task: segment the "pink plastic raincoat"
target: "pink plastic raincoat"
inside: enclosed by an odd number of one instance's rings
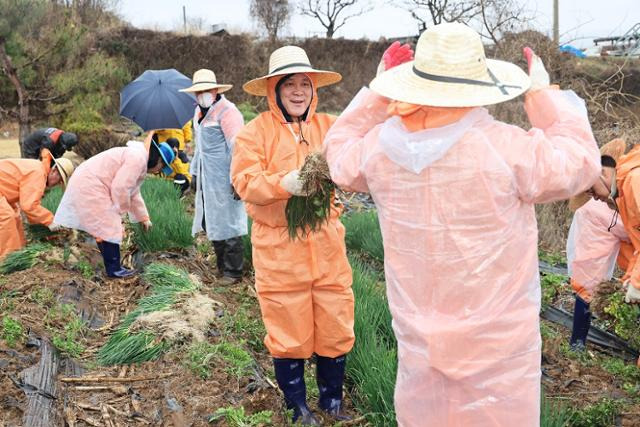
[[[583,105],[575,95],[549,89],[527,94],[525,107],[534,128],[528,132],[493,119],[484,108],[474,108],[454,124],[408,133],[399,117],[386,116],[387,100],[363,88],[330,130],[324,142],[333,180],[343,189],[371,193],[377,207],[384,241],[387,294],[398,344],[398,371],[395,395],[395,407],[399,426],[435,426],[538,426],[539,416],[541,342],[539,328],[540,291],[537,252],[537,229],[534,204],[564,199],[587,189],[600,174],[599,154]]]
[[[147,173],[148,152],[143,142],[129,141],[126,147],[117,147],[104,151],[82,163],[75,171],[68,183],[66,190],[55,215],[54,222],[65,227],[82,230],[101,240],[120,244],[123,236],[122,216],[128,213],[132,221],[141,222],[150,218],[139,189]]]
[[[620,218],[619,217],[609,232],[608,230],[613,222],[614,211],[608,207],[606,203],[591,199],[576,211],[571,225],[566,247],[569,272],[574,290],[587,302],[591,301],[597,286],[605,280],[610,280],[613,274],[617,260],[621,267],[626,271],[628,254],[633,251],[628,235]]]

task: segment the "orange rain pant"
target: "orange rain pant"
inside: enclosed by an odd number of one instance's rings
[[[7,201],[5,197],[0,196],[0,261],[9,253],[19,249],[25,246],[26,242],[23,229],[22,221],[18,210],[13,208]]]
[[[253,256],[258,297],[267,333],[265,344],[272,356],[282,358],[309,358],[314,353],[327,357],[337,357],[350,351],[354,343],[353,324],[354,299],[351,287],[351,270],[347,260],[344,240],[345,228],[338,219],[332,219],[327,225],[307,239],[290,241],[286,227],[273,228],[259,223],[254,223],[252,229]]]

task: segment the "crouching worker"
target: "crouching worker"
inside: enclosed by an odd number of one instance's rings
[[[449,23],[431,26],[419,37],[414,61],[405,62],[407,56],[397,44],[384,54],[380,73],[370,84],[371,90],[363,88],[330,129],[324,143],[333,181],[347,190],[370,193],[376,203],[384,244],[386,288],[398,349],[398,369],[394,401],[399,426],[539,426],[540,412],[541,339],[539,330],[540,290],[537,250],[538,236],[534,204],[566,199],[587,190],[599,177],[599,155],[584,106],[576,95],[552,88],[541,60],[528,48],[529,77],[517,65],[486,58],[480,35],[461,23]],[[528,91],[523,102],[533,128],[527,131],[494,119],[483,106],[505,102]]]
[[[54,158],[60,158],[67,151],[72,150],[73,147],[78,144],[78,136],[74,133],[68,132],[55,128],[43,128],[35,131],[26,137],[23,143],[23,158],[40,159],[42,149],[47,149],[52,154]]]
[[[168,179],[172,179],[174,184],[181,194],[181,197],[190,188],[191,176],[189,172],[189,159],[185,152],[179,149],[179,140],[176,138],[169,138],[165,142],[174,150],[175,158],[171,165],[172,170],[172,174],[168,176]]]
[[[597,189],[607,181],[606,176],[611,174],[626,149],[624,141],[616,139],[603,146],[600,151],[603,170],[603,175],[596,186],[588,191],[571,199],[569,205],[570,209],[575,211],[570,229],[566,247],[569,273],[572,287],[576,294],[573,323],[570,345],[574,351],[584,351],[591,321],[590,303],[599,284],[612,278],[616,263],[622,271],[629,271],[629,260],[633,258],[634,246],[631,241],[623,223],[619,218],[615,202],[608,198],[610,191],[610,184],[605,188]],[[599,197],[595,191],[600,192]]]
[[[351,271],[346,255],[345,230],[339,219],[340,209],[332,205],[328,220],[319,230],[295,241],[289,238],[285,208],[288,200],[294,195],[304,195],[298,174],[308,154],[321,150],[323,139],[336,117],[315,112],[318,102],[317,88],[340,82],[341,77],[338,73],[313,69],[304,50],[294,46],[286,46],[272,52],[269,63],[269,74],[246,83],[243,88],[250,94],[267,97],[269,108],[249,123],[237,136],[231,171],[234,188],[247,205],[247,211],[254,221],[251,234],[257,295],[267,333],[265,344],[273,358],[276,379],[284,395],[287,408],[293,411],[293,421],[300,420],[303,425],[319,425],[307,405],[304,372],[305,359],[317,354],[317,380],[319,391],[319,407],[335,419],[347,419],[341,411],[343,382],[347,355],[354,343],[354,302]]]
[[[54,223],[60,226],[82,230],[95,237],[104,262],[107,278],[126,278],[133,275],[134,271],[123,268],[120,259],[120,246],[123,236],[122,216],[128,214],[132,222],[140,222],[146,231],[152,226],[146,206],[139,190],[147,173],[156,174],[162,172],[169,175],[171,171],[170,165],[174,157],[174,151],[165,143],[158,144],[147,138],[148,142],[129,141],[126,147],[115,147],[93,156],[78,167],[73,179],[70,180],[55,216]]]
[[[625,272],[623,279],[626,290],[625,302],[630,303],[640,303],[640,264],[638,259],[640,248],[640,147],[638,144],[626,154],[622,155],[625,147],[623,141],[615,140],[606,145],[612,145],[601,158],[602,172],[599,178],[586,194],[597,201],[606,203],[607,210],[600,204],[596,205],[593,200],[577,210],[572,224],[567,251],[572,283],[578,295],[576,302],[572,342],[584,344],[588,332],[590,317],[589,302],[595,287],[604,278],[608,277],[615,261]],[[580,207],[580,202],[574,201],[573,206]]]
[[[0,261],[9,253],[22,248],[26,244],[20,212],[24,213],[29,223],[47,226],[54,232],[57,228],[53,223],[53,214],[41,205],[41,200],[46,190],[60,184],[66,185],[68,179],[74,171],[74,167],[71,161],[65,158],[53,159],[48,149],[42,151],[42,161],[33,159],[0,159]]]

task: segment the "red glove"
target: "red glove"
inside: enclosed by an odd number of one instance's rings
[[[414,59],[414,53],[409,44],[401,45],[399,41],[394,41],[390,46],[384,53],[382,57],[382,61],[384,64],[384,71],[388,70],[394,67]]]

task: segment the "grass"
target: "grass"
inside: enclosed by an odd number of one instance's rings
[[[191,247],[194,243],[191,231],[193,218],[187,213],[179,192],[171,181],[159,178],[147,178],[142,185],[141,193],[147,207],[153,227],[147,233],[143,230],[141,224],[133,224],[134,240],[138,247],[145,252],[152,252]]]
[[[541,427],[569,427],[574,415],[573,410],[560,403],[553,402],[546,398],[543,392],[541,399],[540,424]]]
[[[574,412],[570,425],[573,427],[593,427],[612,426],[616,425],[616,419],[620,412],[624,404],[618,400],[603,398],[599,402],[579,409]]]
[[[0,274],[8,274],[13,272],[25,270],[34,266],[37,261],[37,257],[43,252],[49,249],[50,245],[38,243],[29,245],[22,249],[9,253],[4,259],[0,265]]]
[[[228,342],[223,342],[215,344],[211,344],[206,342],[194,343],[189,349],[185,359],[185,365],[196,375],[203,379],[209,379],[212,373],[211,369],[222,361],[225,363],[225,371],[237,379],[241,378],[250,372],[250,369],[254,362],[250,354],[239,345]]]
[[[51,212],[55,214],[63,195],[63,190],[60,186],[56,186],[46,192],[41,202],[42,206]],[[43,240],[50,236],[56,234],[48,230],[48,227],[38,224],[29,224],[27,229],[31,238],[37,240]]]
[[[232,407],[227,407],[223,408],[219,408],[208,420],[210,423],[224,419],[229,427],[256,427],[273,425],[272,421],[273,411],[262,411],[249,415],[245,413],[244,407],[240,407],[236,408]]]
[[[542,304],[541,308],[551,305],[561,291],[562,287],[567,286],[568,277],[564,275],[558,274],[547,273],[543,273],[541,276]]]
[[[44,317],[43,321],[45,326],[52,336],[52,343],[60,352],[71,357],[78,357],[84,352],[86,348],[83,341],[88,332],[86,324],[75,312],[75,307],[71,304],[60,304],[54,301],[51,305]]]
[[[0,334],[0,338],[5,341],[8,347],[13,348],[23,341],[25,332],[24,329],[19,321],[13,318],[8,316],[4,316],[2,320],[2,333]]]
[[[156,359],[170,347],[170,343],[156,337],[152,332],[146,331],[131,333],[129,328],[139,316],[147,313],[169,309],[176,301],[178,294],[195,291],[196,286],[190,279],[186,271],[166,264],[154,263],[147,267],[143,276],[146,281],[152,284],[151,293],[139,300],[136,308],[125,317],[109,340],[98,352],[97,360],[102,365],[128,364],[142,362]]]
[[[250,302],[245,302],[232,314],[224,317],[222,321],[222,331],[224,336],[228,339],[231,337],[237,337],[245,340],[249,348],[253,351],[259,352],[264,350],[263,340],[266,332],[263,322],[259,317],[252,316],[249,310]]]
[[[362,253],[379,263],[383,263],[384,259],[384,254],[383,241],[376,211],[364,211],[362,212],[356,212],[346,215],[341,218],[346,230],[345,242],[347,247],[350,251],[354,251]]]
[[[252,265],[252,250],[251,237],[252,221],[249,217],[248,222],[248,234],[243,236],[242,235],[244,246],[244,256],[245,262],[249,264],[250,265]]]
[[[612,293],[609,297],[609,303],[604,309],[605,313],[613,317],[612,325],[615,333],[627,341],[629,345],[635,348],[640,348],[640,326],[638,319],[640,316],[640,308],[638,305],[628,304],[624,302],[624,295],[621,291]]]
[[[20,294],[16,291],[7,290],[3,291],[0,291],[0,313],[9,313],[13,311],[17,307],[17,303],[16,299]],[[5,283],[0,280],[0,287]]]
[[[243,117],[245,123],[247,123],[252,120],[259,114],[257,110],[254,106],[247,102],[244,102],[237,105],[237,106]]]
[[[391,318],[383,288],[380,283],[378,274],[360,261],[352,259],[351,263],[353,270],[353,289],[355,297],[355,322],[354,329],[356,337],[355,345],[348,357],[348,379],[354,383],[356,390],[353,396],[355,404],[362,413],[366,414],[367,420],[375,425],[391,426],[396,424],[393,401],[397,364],[397,347],[391,326]]]
[[[91,279],[94,275],[95,273],[93,267],[88,261],[84,260],[79,260],[73,268],[80,272],[84,279]]]

